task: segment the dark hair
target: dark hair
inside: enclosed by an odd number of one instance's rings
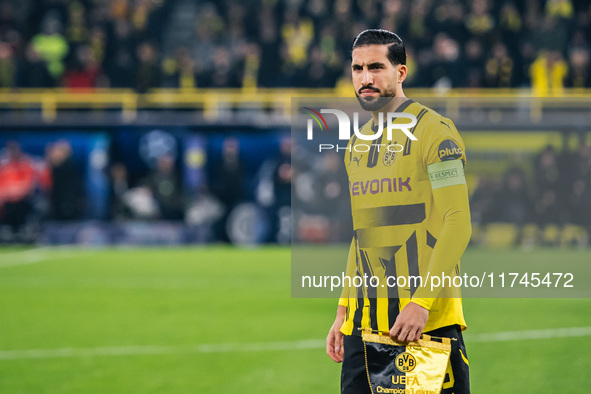
[[[354,40],[352,49],[359,47],[373,45],[388,45],[388,59],[393,65],[406,64],[406,53],[404,45],[400,37],[396,33],[381,29],[369,29],[360,33]]]

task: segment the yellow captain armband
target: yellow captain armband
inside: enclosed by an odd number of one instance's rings
[[[431,164],[426,167],[430,178],[432,189],[436,189],[449,186],[464,184],[466,184],[463,164],[461,160],[458,159],[454,160],[449,160]]]

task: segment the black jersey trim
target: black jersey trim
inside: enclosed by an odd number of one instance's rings
[[[395,280],[391,287],[390,284],[387,289],[388,297],[388,327],[391,328],[394,324],[399,313],[399,307],[398,288]],[[386,277],[397,277],[396,262],[395,255],[402,246],[394,246],[391,251],[392,255],[391,260],[381,259],[381,262],[384,267]]]
[[[367,290],[367,295],[369,306],[369,318],[372,329],[377,330],[377,289],[368,285]],[[374,275],[368,255],[366,251],[360,249],[359,253],[364,275],[374,276]]]
[[[360,209],[356,210],[354,217],[358,218],[355,224],[355,229],[374,228],[374,227],[389,226],[411,224],[417,224],[422,222],[426,219],[425,202],[416,204],[400,205]]]
[[[354,328],[352,334],[360,336],[361,334],[358,329],[361,327],[362,316],[364,307],[364,296],[362,287],[358,287],[357,292],[357,296],[358,304],[353,317],[353,324]]]
[[[364,305],[364,296],[362,287],[361,286],[357,288],[357,296],[358,304],[353,316],[353,324],[354,326],[353,335],[361,335],[358,329],[361,325],[362,316]],[[356,277],[360,276],[359,271],[360,264],[359,257],[359,253],[356,253]],[[357,232],[355,230],[354,235],[354,240],[357,252],[359,249]]]
[[[349,152],[349,165],[350,165],[353,159],[352,152],[353,154],[353,148],[355,145],[357,138],[357,137],[355,134],[352,139],[350,147],[351,147],[351,150]]]
[[[426,231],[427,239],[427,245],[432,248],[434,248],[436,244],[437,240],[429,231]]]
[[[415,126],[411,129],[411,132],[414,136],[415,131],[418,127],[419,123],[423,117],[427,112],[427,110],[426,109],[422,109],[419,113],[417,117],[417,122]],[[404,156],[410,155],[411,151],[411,144],[412,140],[409,139],[411,138],[407,138],[404,148],[403,155]]]
[[[403,112],[415,101],[412,99],[408,99],[408,100],[402,103],[395,111],[396,112]]]
[[[414,231],[411,236],[406,242],[407,262],[408,260],[409,277],[419,277],[418,249],[416,231]],[[410,282],[411,283],[410,292],[412,298],[417,288],[417,284],[416,281]]]
[[[382,142],[383,136],[383,132],[375,143],[372,143],[368,156],[367,165],[368,168],[372,168],[375,167],[378,161],[379,155],[379,151],[378,146],[380,146]]]

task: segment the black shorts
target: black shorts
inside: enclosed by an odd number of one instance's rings
[[[432,336],[443,337],[456,338],[458,341],[450,341],[452,346],[450,360],[444,381],[442,394],[470,394],[469,375],[469,368],[466,351],[460,327],[456,325],[441,328],[424,333]],[[341,380],[341,394],[372,394],[368,380],[365,365],[364,345],[361,336],[349,335],[344,337],[344,357],[342,365]]]

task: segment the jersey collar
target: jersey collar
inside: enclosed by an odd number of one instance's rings
[[[400,104],[395,111],[396,112],[404,112],[413,102],[414,104],[414,100],[410,99],[409,99]],[[373,120],[371,120],[371,129],[375,134],[378,130],[378,128],[373,124]],[[387,122],[384,122],[383,127],[384,128],[388,127],[387,126]]]

